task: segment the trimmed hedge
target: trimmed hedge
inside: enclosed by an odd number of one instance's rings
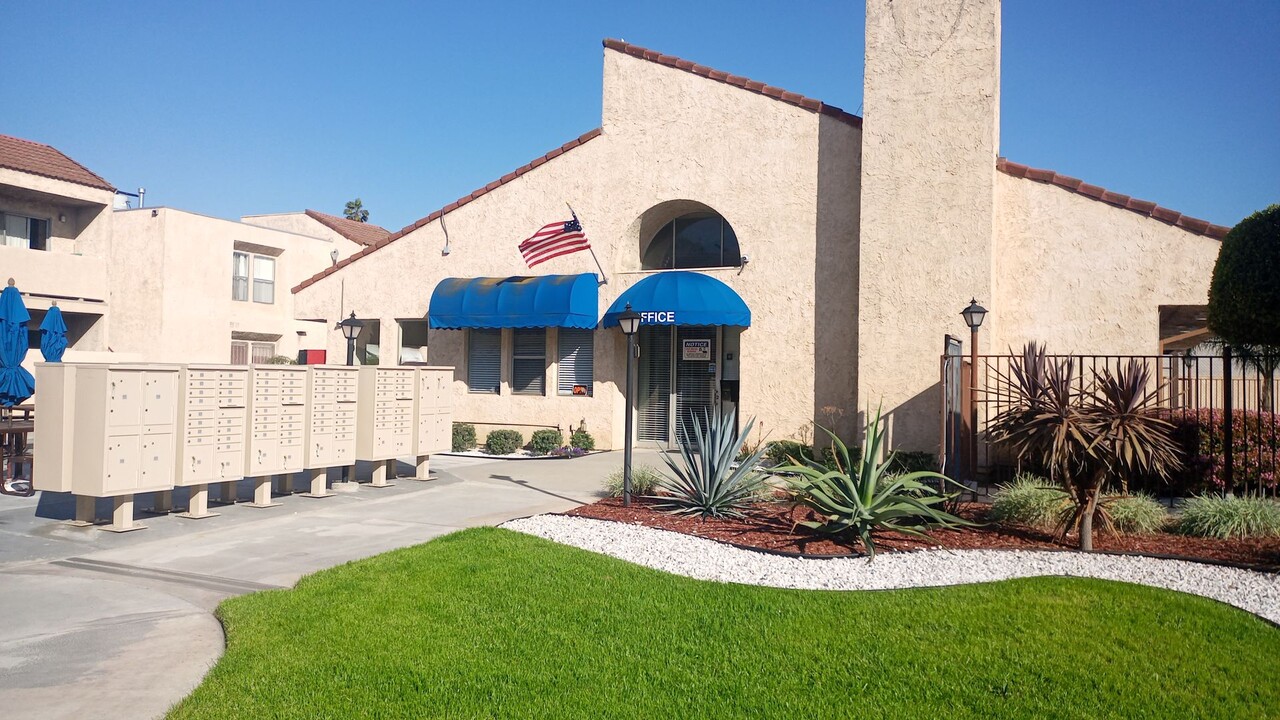
[[[475,448],[477,444],[476,430],[474,425],[470,423],[460,423],[456,422],[452,424],[452,452],[464,452]]]
[[[593,436],[583,426],[572,433],[570,437],[569,446],[573,448],[578,448],[584,451],[590,452],[595,450],[595,444]]]
[[[1234,226],[1222,241],[1209,289],[1208,324],[1216,334],[1231,344],[1242,345],[1280,346],[1280,203],[1252,214]]]
[[[486,438],[484,452],[494,455],[505,455],[514,453],[523,446],[524,442],[522,434],[515,430],[502,429],[491,431]]]
[[[561,446],[564,438],[563,433],[557,429],[542,429],[534,432],[531,437],[530,444],[530,453],[535,456],[544,456],[549,454]]]
[[[1239,410],[1232,413],[1233,445],[1233,486],[1227,489],[1224,475],[1225,469],[1224,412],[1205,410],[1195,411],[1168,411],[1165,416],[1174,426],[1172,437],[1182,449],[1186,469],[1171,479],[1172,488],[1176,494],[1186,495],[1215,492],[1256,492],[1259,488],[1276,489],[1280,459],[1280,417],[1276,413]]]

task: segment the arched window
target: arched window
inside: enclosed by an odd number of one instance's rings
[[[669,222],[654,234],[643,254],[642,267],[649,270],[664,269],[722,267],[736,267],[740,265],[741,256],[736,235],[728,222],[721,216],[713,212],[692,212],[680,216]]]

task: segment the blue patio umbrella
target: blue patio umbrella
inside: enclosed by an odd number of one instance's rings
[[[28,350],[28,324],[30,316],[11,278],[8,285],[0,293],[0,406],[12,407],[28,399],[34,393],[34,379],[30,373],[20,366]]]
[[[68,345],[67,334],[67,328],[61,310],[54,304],[46,313],[40,325],[41,336],[41,352],[46,362],[60,362]]]

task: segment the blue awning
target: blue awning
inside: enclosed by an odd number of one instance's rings
[[[674,271],[659,273],[646,277],[627,290],[610,306],[602,321],[602,327],[618,326],[618,317],[629,302],[633,310],[641,313],[641,325],[722,326],[750,327],[751,311],[734,289],[717,279],[697,272]]]
[[[593,274],[494,278],[446,278],[437,285],[432,294],[428,314],[429,327],[433,329],[498,328],[529,328],[560,327],[592,329],[597,325],[599,306],[597,277]]]

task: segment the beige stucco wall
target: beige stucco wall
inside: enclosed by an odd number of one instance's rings
[[[332,243],[330,250],[337,248],[339,252],[338,258],[343,259],[358,251],[363,247],[302,212],[283,213],[242,216],[240,220],[241,223],[280,230],[286,232],[326,239]]]
[[[997,176],[997,241],[995,257],[996,282],[990,317],[1000,319],[989,333],[984,323],[985,352],[1002,352],[1031,340],[1046,344],[1051,352],[1097,354],[1157,354],[1159,350],[1159,306],[1207,304],[1209,282],[1221,242],[1045,183],[1001,175]]]
[[[228,362],[233,331],[278,335],[276,353],[293,357],[300,348],[323,348],[323,330],[316,324],[295,319],[291,286],[330,264],[331,241],[269,229],[167,208],[146,208],[117,212],[112,263],[112,350],[139,354],[151,362]],[[276,257],[274,302],[270,304],[232,300],[232,255],[237,241],[279,249],[281,253]]]
[[[350,312],[381,321],[383,348],[398,347],[395,319],[425,317],[432,289],[444,277],[530,275],[515,246],[542,224],[567,216],[565,201],[573,203],[610,281],[600,289],[600,313],[623,291],[650,273],[639,270],[641,216],[654,205],[688,199],[714,208],[730,222],[750,263],[745,267],[706,271],[736,289],[753,311],[753,325],[741,337],[742,413],[757,416],[762,435],[790,437],[814,417],[818,317],[814,287],[840,282],[828,269],[854,267],[858,130],[802,109],[678,70],[605,50],[602,135],[446,215],[451,254],[442,256],[445,237],[436,220],[297,293],[297,317],[335,319]],[[596,331],[595,397],[512,396],[509,387],[509,363],[504,362],[501,396],[468,394],[465,384],[465,332],[431,331],[429,348],[431,365],[455,365],[455,417],[460,420],[572,426],[584,420],[603,447],[621,444],[624,410],[620,390],[625,352],[620,332]],[[843,321],[822,326],[822,357],[853,352],[853,291],[834,292],[823,314]],[[579,253],[537,266],[536,274],[596,272],[590,254]],[[835,390],[823,393],[822,403],[851,401],[853,381],[848,373]],[[330,357],[345,358],[345,345],[337,332],[329,333]],[[826,236],[822,272],[817,265],[819,212]],[[395,362],[395,352],[382,352],[383,362]],[[554,367],[548,367],[548,387],[554,387]]]
[[[991,297],[999,94],[999,0],[868,0],[866,7],[866,60],[862,162],[858,343],[858,401],[864,410],[881,406],[888,419],[890,445],[905,449],[937,448],[939,356],[945,334],[967,332],[958,315],[973,295],[984,301]]]

